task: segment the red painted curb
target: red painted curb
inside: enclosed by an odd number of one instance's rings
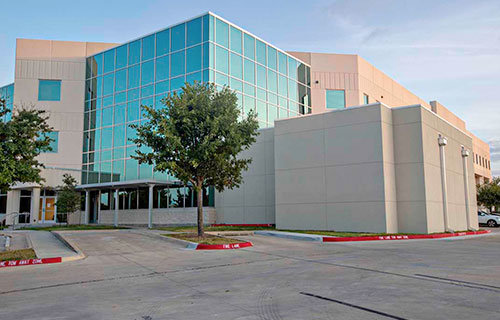
[[[59,257],[55,257],[53,258],[34,259],[18,260],[4,261],[0,261],[0,268],[5,267],[13,267],[17,266],[34,265],[42,264],[61,263],[63,258]]]
[[[232,227],[271,227],[275,225],[271,224],[212,224],[211,227],[225,227],[223,226]]]
[[[492,230],[482,230],[480,231],[474,231],[454,233],[425,234],[411,235],[398,235],[376,236],[371,236],[349,237],[323,237],[323,242],[338,242],[361,241],[369,241],[392,240],[400,240],[423,239],[435,239],[453,237],[470,235],[474,235],[490,233]]]
[[[250,247],[254,245],[250,242],[243,242],[243,243],[223,244],[216,244],[212,245],[208,244],[198,244],[196,248],[196,250],[221,250],[234,249],[238,249],[246,247]]]

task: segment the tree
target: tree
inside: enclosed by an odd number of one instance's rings
[[[50,143],[52,140],[46,134],[51,132],[51,128],[47,123],[47,118],[44,111],[40,110],[22,108],[12,115],[11,120],[6,122],[0,121],[0,189],[7,189],[15,183],[33,182],[38,183],[44,181],[40,174],[43,165],[35,158],[42,152],[51,150]],[[11,110],[6,109],[5,100],[0,99],[0,119]]]
[[[493,212],[493,207],[498,208],[500,205],[500,177],[495,177],[488,183],[483,184],[477,186],[477,199],[478,205],[482,205],[488,208]]]
[[[81,197],[80,192],[76,191],[77,181],[73,176],[69,174],[63,174],[63,185],[59,187],[60,191],[58,193],[56,204],[58,213],[69,214],[73,213],[80,210],[81,201]]]
[[[137,138],[131,140],[139,146],[135,158],[141,163],[147,163],[154,166],[156,171],[164,172],[168,171],[181,181],[192,186],[197,193],[198,237],[204,237],[202,195],[204,187],[213,186],[219,191],[229,188],[239,187],[242,181],[242,172],[247,169],[252,159],[243,159],[237,157],[240,152],[250,147],[256,140],[258,125],[255,112],[251,111],[240,121],[241,111],[237,104],[237,96],[233,91],[226,87],[219,92],[213,84],[197,84],[191,85],[186,83],[179,94],[170,94],[161,101],[166,107],[158,110],[146,106],[142,107],[149,121],[141,125],[132,125],[137,131]],[[149,147],[150,152],[142,151],[142,146]]]

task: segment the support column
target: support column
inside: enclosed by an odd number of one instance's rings
[[[114,221],[114,226],[117,227],[118,225],[118,219],[119,201],[119,189],[116,189],[115,192],[115,204]]]
[[[445,150],[444,148],[447,144],[447,138],[439,134],[438,141],[440,152],[441,175],[442,189],[443,206],[444,228],[444,232],[453,232],[453,230],[449,229],[448,224],[448,209],[447,190],[446,169],[445,154]]]
[[[469,155],[469,151],[463,147],[462,146],[461,156],[462,154],[464,177],[464,181],[465,203],[465,207],[467,227],[468,230],[476,231],[478,230],[471,225],[470,216],[470,203],[469,196],[470,198],[469,189],[468,169],[467,160]]]
[[[83,224],[87,225],[89,222],[89,218],[90,200],[90,191],[86,190],[85,193],[85,209],[84,220]]]
[[[41,191],[40,187],[34,187],[32,190],[31,206],[30,221],[31,224],[35,223],[38,221],[40,208],[40,197]]]
[[[154,186],[155,185],[151,184],[149,186],[149,192],[148,211],[148,228],[151,229],[153,225],[153,212],[152,214],[153,206],[153,198]]]

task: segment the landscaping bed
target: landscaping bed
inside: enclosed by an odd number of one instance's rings
[[[24,249],[1,252],[0,253],[0,261],[1,261],[24,260],[37,258],[34,250],[30,248],[28,249]]]
[[[57,226],[37,227],[33,227],[21,228],[18,230],[25,230],[48,231],[69,231],[90,230],[101,230],[124,229],[129,229],[126,227],[118,227],[106,225],[69,225],[71,226],[65,225],[61,225],[63,226]]]
[[[177,234],[162,234],[163,236],[170,237],[183,240],[200,244],[215,245],[224,244],[228,244],[243,243],[246,242],[241,240],[223,237],[220,237],[212,235],[205,234],[204,238],[198,237],[197,233],[181,233]]]
[[[224,231],[244,231],[265,230],[275,230],[275,228],[270,226],[208,226],[203,229],[207,232]],[[193,233],[197,233],[197,226],[175,226],[173,227],[161,227],[155,228],[158,230],[169,231],[174,232]]]

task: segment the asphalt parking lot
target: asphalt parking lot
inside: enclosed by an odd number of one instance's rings
[[[134,230],[73,232],[68,236],[88,255],[87,259],[59,264],[6,268],[0,271],[0,319],[273,319],[500,319],[500,229],[495,229],[491,235],[460,239],[344,243],[329,243],[323,244],[258,236],[239,237],[254,242],[254,247],[236,250],[218,251],[188,251],[175,244],[138,233]]]

